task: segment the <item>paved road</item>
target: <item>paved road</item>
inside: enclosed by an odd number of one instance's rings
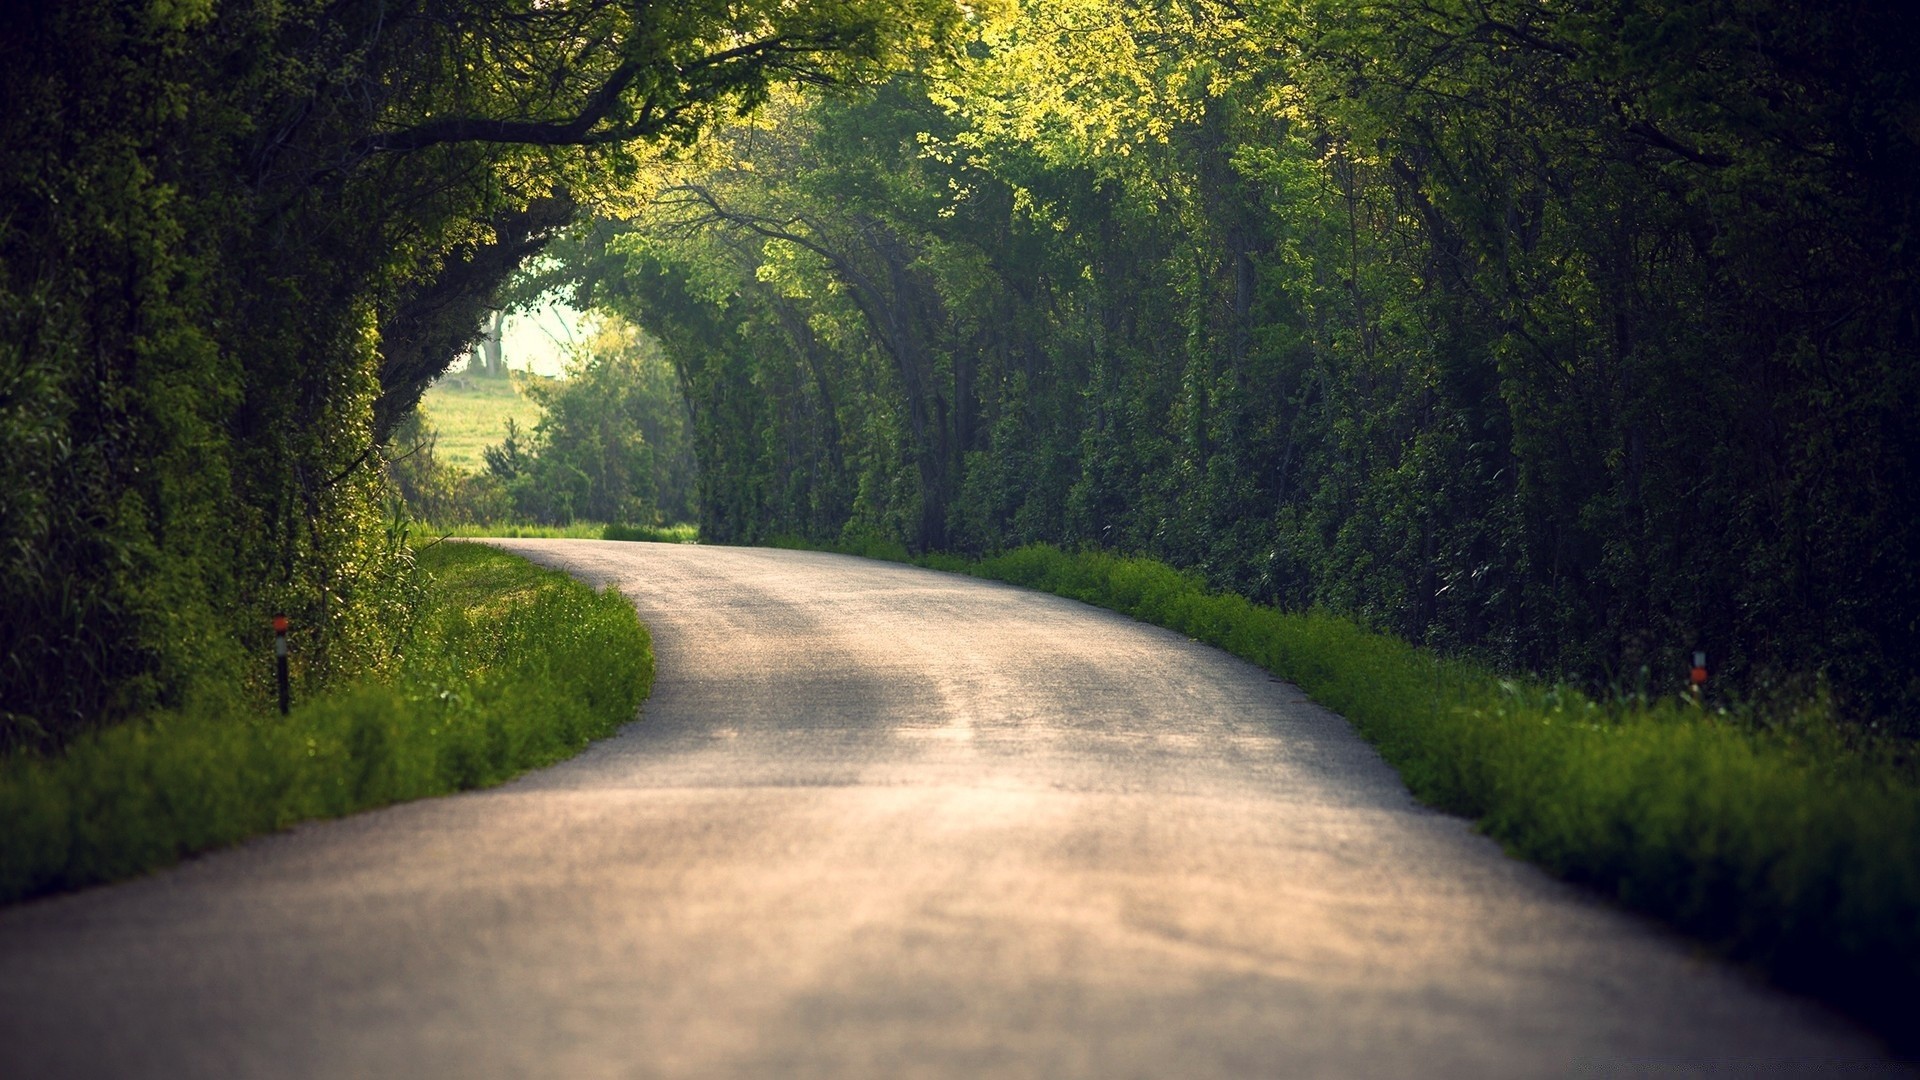
[[[1873,1041],[1815,1006],[1759,987],[1672,937],[1509,860],[1460,821],[1423,810],[1344,723],[1258,670],[1175,635],[1052,597],[918,570],[820,554],[576,541],[521,541],[501,545],[631,594],[655,634],[660,676],[643,720],[573,761],[503,787],[301,827],[146,879],[0,912],[0,1072],[8,1076],[1065,1077],[1690,1075],[1769,1062],[1783,1075],[1829,1075],[1844,1061],[1896,1072]]]

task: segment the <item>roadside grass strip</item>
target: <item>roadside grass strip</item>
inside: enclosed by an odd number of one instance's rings
[[[518,523],[483,524],[465,523],[448,526],[424,525],[423,529],[436,535],[463,538],[538,538],[595,539],[693,544],[699,543],[698,525],[689,523],[661,526],[606,524],[596,522],[578,521],[565,526]]]
[[[652,526],[609,524],[602,529],[601,538],[612,541],[637,541],[665,543],[699,544],[698,525],[683,523],[669,526]]]
[[[1034,546],[977,561],[939,554],[914,560],[928,567],[1005,581],[1106,607],[1224,649],[1298,685],[1315,700],[1350,720],[1400,773],[1417,799],[1470,819],[1511,852],[1669,922],[1738,960],[1766,970],[1782,985],[1827,998],[1879,1029],[1909,1053],[1919,1046],[1911,1010],[1920,997],[1920,790],[1896,764],[1844,748],[1817,716],[1765,726],[1720,715],[1681,699],[1598,702],[1571,688],[1504,679],[1470,663],[1448,660],[1324,612],[1289,613],[1207,590],[1199,579],[1152,560]]]
[[[576,521],[567,525],[545,525],[517,522],[488,524],[460,523],[445,526],[423,523],[420,527],[423,532],[457,538],[533,538],[554,539],[602,539],[607,527],[599,522]]]
[[[654,678],[650,640],[631,603],[614,591],[597,593],[569,577],[483,545],[442,543],[420,552],[418,562],[429,583],[410,647],[391,680],[358,685],[297,705],[286,718],[225,711],[161,715],[94,733],[54,757],[20,756],[0,764],[0,903],[127,877],[202,851],[310,819],[337,816],[394,802],[497,784],[527,770],[563,760],[634,717]]]

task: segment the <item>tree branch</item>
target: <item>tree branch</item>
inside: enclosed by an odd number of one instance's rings
[[[769,37],[707,55],[677,68],[675,74],[685,86],[684,100],[655,112],[650,97],[635,120],[603,126],[618,110],[623,97],[652,66],[631,58],[616,68],[570,118],[547,120],[506,119],[478,116],[440,118],[401,129],[369,135],[357,145],[353,156],[415,151],[446,143],[469,142],[546,146],[590,146],[649,138],[661,134],[691,106],[716,101],[730,93],[747,89],[768,74],[779,72],[800,81],[826,85],[834,81],[825,73],[796,61],[847,45],[849,37],[833,31],[810,35]]]

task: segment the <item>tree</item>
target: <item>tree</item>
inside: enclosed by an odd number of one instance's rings
[[[826,540],[873,531],[912,547],[986,549],[1038,539],[1149,552],[1264,600],[1331,606],[1416,639],[1606,686],[1679,672],[1697,647],[1742,691],[1807,693],[1823,677],[1853,714],[1917,715],[1920,680],[1903,659],[1920,651],[1920,486],[1920,328],[1915,258],[1914,16],[1882,6],[1809,10],[1768,1],[1552,6],[1497,0],[1240,5],[1031,0],[983,14],[962,54],[864,95],[784,104],[777,124],[729,127],[722,154],[676,177],[597,274],[596,295],[660,334],[687,387],[703,454],[703,523],[739,539],[791,531]]]
[[[320,682],[388,664],[403,637],[407,557],[384,518],[380,450],[431,380],[466,350],[514,270],[588,204],[617,204],[644,189],[648,163],[692,142],[707,125],[760,103],[775,84],[858,81],[938,42],[963,16],[949,4],[846,1],[819,4],[452,0],[121,4],[87,0],[16,5],[0,16],[0,140],[0,319],[5,319],[0,398],[0,544],[8,551],[0,603],[12,616],[0,634],[0,746],[56,746],[90,725],[230,689],[272,610],[294,617],[298,676]]]
[[[622,524],[669,525],[693,520],[696,469],[685,403],[675,376],[655,341],[618,317],[604,317],[575,353],[562,380],[527,382],[525,391],[541,406],[544,415],[531,433],[522,433],[510,422],[505,442],[484,452],[491,475],[504,482],[521,520],[563,525],[578,519]]]
[[[482,335],[471,348],[468,370],[482,377],[503,378],[507,376],[502,339],[506,313],[504,309],[495,309],[491,314],[491,318],[483,323]]]

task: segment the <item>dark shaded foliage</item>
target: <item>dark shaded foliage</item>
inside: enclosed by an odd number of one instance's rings
[[[625,278],[596,294],[658,332],[681,368],[698,426],[704,528],[715,538],[882,536],[921,550],[993,551],[1037,540],[1151,553],[1256,599],[1335,608],[1414,639],[1611,689],[1676,688],[1693,649],[1709,653],[1716,693],[1806,699],[1823,683],[1850,717],[1888,719],[1913,734],[1920,695],[1920,304],[1915,211],[1920,208],[1920,17],[1890,5],[1688,2],[1656,11],[1629,4],[1444,3],[1135,6],[1082,34],[1130,34],[1089,53],[1059,27],[1080,16],[1033,0],[1031,13],[934,83],[905,78],[867,100],[823,102],[730,136],[734,160],[672,192],[638,237],[611,244]],[[1057,69],[1099,92],[1049,96],[1038,76]]]
[[[56,747],[88,728],[200,698],[270,700],[243,655],[269,647],[268,615],[291,615],[305,690],[392,667],[408,617],[410,560],[386,506],[385,445],[424,387],[467,347],[520,261],[541,248],[581,203],[631,186],[651,147],[687,143],[714,120],[760,101],[774,83],[855,80],[934,40],[958,16],[949,4],[846,1],[811,5],[492,0],[151,0],[6,4],[0,22],[0,446],[0,750]]]

